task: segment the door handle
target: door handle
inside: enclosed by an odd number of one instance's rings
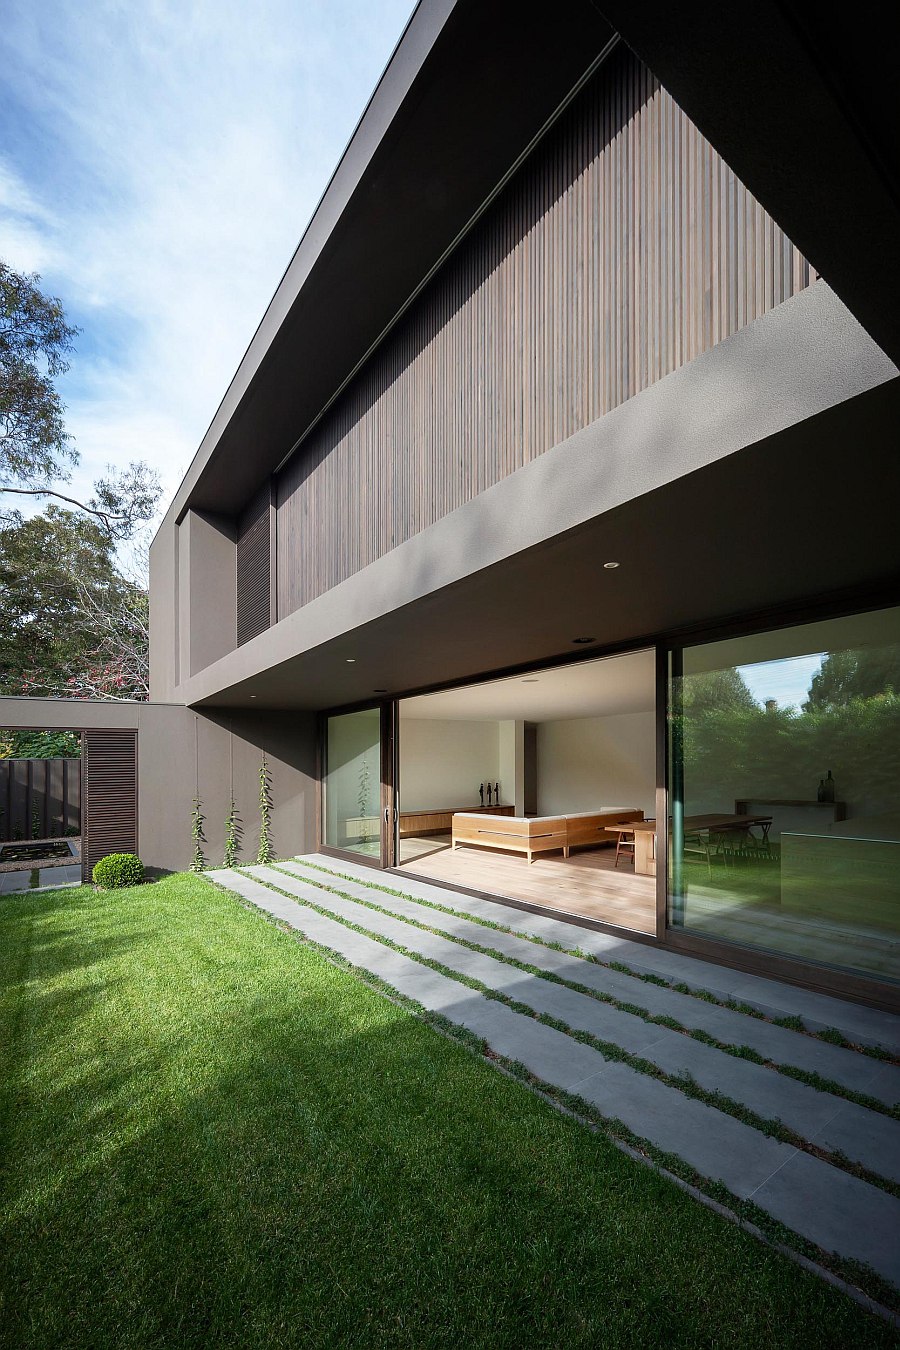
[[[384,808],[384,812],[383,816],[385,824],[390,824],[390,808],[391,807],[387,806]]]

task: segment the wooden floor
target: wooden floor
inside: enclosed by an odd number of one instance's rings
[[[614,869],[614,847],[573,852],[566,861],[561,854],[539,855],[531,864],[522,856],[479,848],[460,848],[453,852],[442,839],[416,840],[418,846],[428,844],[432,851],[400,863],[405,870],[430,879],[558,909],[646,933],[655,933],[656,883],[653,877],[634,875],[630,860],[620,859],[619,869]]]

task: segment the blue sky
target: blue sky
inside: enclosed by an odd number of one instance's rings
[[[108,464],[146,458],[158,468],[170,496],[202,437],[413,7],[410,0],[56,0],[3,0],[0,28],[0,256],[18,270],[38,271],[82,330],[71,369],[60,385],[82,463],[72,482],[83,491]]]
[[[764,706],[767,699],[774,698],[782,709],[791,706],[798,709],[806,699],[812,679],[820,668],[824,653],[819,653],[737,667],[757,702]]]

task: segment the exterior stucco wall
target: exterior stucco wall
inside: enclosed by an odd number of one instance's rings
[[[178,657],[178,526],[168,516],[160,526],[149,551],[150,696],[152,700],[162,702],[173,699],[180,677]]]
[[[266,754],[271,776],[272,840],[278,854],[287,855],[316,847],[315,718],[295,713],[242,713],[220,718],[175,705],[151,703],[110,703],[64,700],[1,698],[0,727],[70,728],[135,728],[138,734],[138,848],[146,866],[162,870],[186,869],[192,856],[191,813],[194,796],[199,796],[207,820],[205,853],[211,863],[221,863],[224,845],[225,821],[233,794],[242,826],[242,858],[254,859],[259,839],[259,774],[262,752]]]
[[[741,453],[895,378],[897,371],[825,283],[820,281],[517,471],[185,683],[177,694],[190,704],[216,699],[226,690],[258,680],[263,673],[298,656],[326,655],[349,634],[424,602],[440,603],[437,594],[490,575],[494,587],[500,568],[590,524],[611,519],[617,510]],[[351,666],[332,658],[331,704],[359,701],[385,680],[368,677],[361,662]],[[458,672],[434,667],[435,644],[416,641],[404,653],[405,688],[424,687]],[[635,584],[634,613],[638,613],[653,569],[671,570],[677,559],[659,552],[652,530],[641,543],[643,577],[621,573],[622,586]],[[459,676],[515,663],[499,653],[479,667],[463,668]],[[756,604],[770,603],[764,570],[757,568]],[[477,646],[486,650],[492,640],[492,630],[478,631]],[[642,636],[665,625],[665,620],[637,630]],[[533,630],[539,616],[534,614],[520,632]],[[533,644],[515,660],[534,659]]]

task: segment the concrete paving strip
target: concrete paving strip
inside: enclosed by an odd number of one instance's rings
[[[751,1196],[751,1200],[790,1228],[803,1234],[826,1251],[840,1251],[851,1233],[855,1257],[871,1267],[896,1286],[900,1283],[900,1202],[884,1191],[878,1191],[850,1174],[838,1171],[814,1156],[799,1151]]]
[[[362,904],[354,904],[316,886],[312,873],[295,877],[275,868],[253,867],[246,870],[259,879],[332,912],[448,967],[544,1014],[644,1058],[671,1076],[689,1075],[704,1089],[723,1093],[764,1119],[778,1120],[820,1148],[843,1152],[848,1158],[883,1177],[900,1182],[900,1122],[783,1076],[765,1067],[731,1055],[568,988],[489,957]],[[551,950],[549,957],[568,962],[567,975],[581,984],[581,970],[601,974],[603,968]],[[535,953],[535,946],[521,939],[507,938],[507,948],[513,944]],[[468,922],[467,927],[490,938],[490,931]],[[399,902],[425,916],[436,912]]]
[[[567,953],[481,926],[462,915],[448,915],[431,907],[397,897],[368,884],[331,878],[297,860],[278,865],[311,883],[328,885],[456,937],[487,947],[640,1008],[655,1016],[669,1016],[691,1030],[700,1030],[729,1045],[748,1046],[771,1061],[821,1075],[852,1091],[868,1093],[889,1107],[900,1102],[900,1068],[802,1034],[637,978]],[[500,907],[506,917],[517,912]]]
[[[521,1063],[540,1080],[585,1098],[663,1151],[677,1154],[705,1177],[723,1182],[736,1196],[751,1197],[771,1214],[797,1210],[796,1231],[811,1239],[824,1226],[815,1211],[828,1206],[835,1179],[847,1176],[820,1160],[800,1154],[816,1167],[788,1173],[787,1165],[798,1151],[621,1063],[607,1061],[598,1051],[507,1007],[349,927],[275,891],[258,879],[228,871],[209,872],[209,879],[238,894],[320,944],[381,979],[399,993],[479,1036],[497,1054]],[[900,1201],[865,1183],[857,1181],[856,1202],[848,1208],[847,1187],[841,1187],[842,1213],[840,1224],[831,1224],[837,1236],[831,1249],[841,1256],[866,1262],[900,1288]],[[779,1188],[778,1177],[783,1171],[791,1178],[787,1196]]]
[[[800,1016],[812,1031],[836,1028],[852,1041],[880,1047],[900,1057],[900,1016],[724,966],[618,936],[583,927],[565,920],[520,909],[513,905],[471,896],[448,887],[422,881],[402,872],[379,872],[371,867],[322,854],[309,854],[296,858],[339,873],[353,875],[358,881],[386,885],[413,895],[551,941],[592,953],[604,960],[617,960],[637,970],[717,994],[721,998],[742,1001],[771,1017]]]

